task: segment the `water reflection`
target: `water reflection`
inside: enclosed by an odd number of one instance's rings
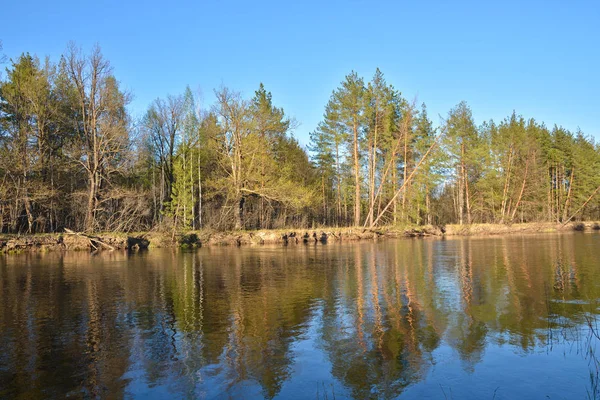
[[[0,257],[0,397],[44,398],[55,397],[192,397],[379,398],[441,396],[445,384],[455,396],[468,397],[479,389],[491,398],[495,378],[481,374],[493,363],[495,375],[511,374],[499,360],[517,352],[525,368],[536,360],[537,354],[567,343],[566,329],[573,328],[568,339],[582,343],[581,330],[597,312],[600,284],[597,274],[600,237],[592,233],[481,239],[413,240],[274,248],[211,248],[192,253],[157,251],[137,254],[107,253],[26,254]],[[580,381],[589,378],[589,362],[572,353],[573,372]],[[570,366],[547,355],[543,373],[550,374]],[[585,395],[589,383],[576,390]]]

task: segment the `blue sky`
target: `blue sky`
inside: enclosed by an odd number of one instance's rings
[[[57,60],[71,39],[88,51],[97,42],[109,60],[121,85],[135,95],[129,109],[139,117],[153,99],[183,92],[186,85],[202,92],[202,104],[206,109],[213,101],[213,89],[223,84],[251,97],[261,81],[272,94],[275,103],[301,123],[295,134],[303,145],[308,142],[308,133],[315,128],[331,93],[352,69],[369,80],[378,66],[390,82],[408,99],[426,103],[435,124],[460,100],[466,100],[471,107],[477,123],[492,118],[497,122],[514,111],[550,125],[559,124],[573,131],[579,128],[600,141],[600,1],[410,1],[231,1],[164,2],[149,0],[144,2],[67,0],[58,2],[18,0],[5,2],[0,32],[5,54],[12,59],[25,51]]]

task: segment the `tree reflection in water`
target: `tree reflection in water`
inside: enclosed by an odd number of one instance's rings
[[[0,397],[42,398],[71,396],[80,397],[168,396],[185,397],[314,397],[321,395],[362,398],[391,398],[400,396],[408,387],[441,386],[445,360],[459,360],[464,376],[472,375],[499,349],[525,356],[569,342],[588,349],[598,338],[581,332],[594,323],[600,287],[595,267],[600,254],[599,235],[570,234],[503,238],[440,240],[412,240],[290,247],[210,248],[191,253],[159,250],[136,254],[116,253],[59,253],[1,256],[0,266]],[[454,380],[453,394],[469,392]],[[597,389],[592,379],[588,391]]]

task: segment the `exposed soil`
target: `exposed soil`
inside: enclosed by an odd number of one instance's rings
[[[28,251],[53,251],[76,250],[91,251],[114,250],[133,250],[150,248],[218,246],[237,246],[270,244],[293,245],[316,243],[338,242],[406,237],[443,236],[475,236],[555,232],[560,231],[583,231],[600,230],[600,222],[573,222],[564,226],[553,223],[535,223],[504,225],[497,224],[449,225],[442,227],[427,226],[408,228],[385,227],[376,229],[358,228],[340,228],[240,231],[233,232],[199,231],[176,234],[155,232],[129,234],[123,233],[102,233],[91,235],[62,233],[31,235],[0,235],[0,253]]]

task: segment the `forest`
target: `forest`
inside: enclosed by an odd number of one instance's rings
[[[574,132],[513,113],[501,121],[475,121],[468,103],[460,102],[434,125],[425,105],[403,97],[400,91],[387,82],[380,69],[366,79],[351,71],[333,91],[324,109],[322,121],[310,134],[310,144],[305,149],[293,135],[298,122],[281,108],[262,83],[250,97],[224,86],[214,90],[215,104],[200,110],[196,96],[188,86],[184,93],[154,99],[141,119],[133,119],[127,109],[132,93],[126,92],[98,46],[86,52],[72,43],[56,62],[25,53],[16,59],[2,59],[4,71],[0,76],[0,233],[37,233],[61,231],[65,228],[86,232],[167,230],[305,228],[331,226],[432,225],[485,223],[557,222],[600,219],[600,145],[581,131]]]

